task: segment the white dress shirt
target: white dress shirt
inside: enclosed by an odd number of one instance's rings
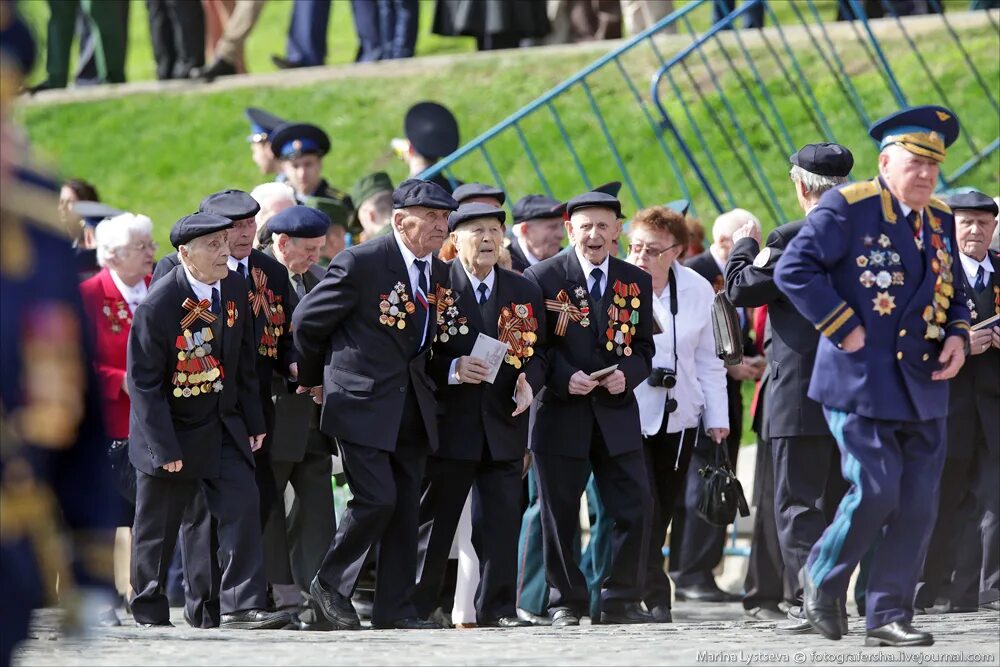
[[[237,260],[231,255],[227,258],[227,262],[229,269],[235,272],[240,273],[238,265],[242,265],[245,272],[243,275],[249,277],[250,273],[248,263],[249,255],[241,260]]]
[[[425,283],[429,289],[433,289],[431,282],[432,253],[430,253],[420,258],[416,257],[412,251],[408,248],[399,235],[398,231],[394,229],[393,234],[398,247],[402,255],[404,263],[407,269],[410,290],[409,292],[415,300],[419,283],[419,279],[420,271],[414,263],[418,258],[425,262],[424,272],[425,278]],[[431,318],[429,313],[433,312],[428,308],[428,316],[425,318],[424,327],[421,338],[421,347],[426,338],[428,329],[428,324]],[[416,303],[417,307],[421,307],[419,303]],[[425,293],[424,298],[428,296]]]
[[[133,286],[127,286],[120,278],[115,270],[109,269],[112,280],[128,307],[130,311],[134,314],[136,308],[144,299],[149,291],[145,279],[141,279]]]
[[[211,284],[204,283],[194,278],[186,265],[182,265],[189,283],[198,301],[205,300],[212,301],[212,289],[219,289],[220,301],[221,306],[221,281],[217,281]]]
[[[491,270],[485,279],[481,280],[471,273],[462,264],[462,267],[466,274],[470,282],[476,301],[477,307],[479,300],[479,284],[485,284],[487,288],[485,296],[487,300],[492,293],[494,288],[496,274],[495,270]],[[448,381],[450,385],[460,384],[459,380],[455,378],[455,371],[457,367],[458,357],[451,361]]]
[[[977,272],[981,266],[985,272],[984,277],[985,284],[990,284],[991,279],[991,275],[994,269],[988,252],[982,261],[978,261],[971,257],[965,254],[960,252],[959,255],[963,268],[968,279],[968,284],[970,288],[974,289]]]
[[[582,255],[578,248],[574,247],[574,251],[579,261],[587,283],[587,290],[589,294],[593,290],[594,282],[592,275],[592,271],[596,268],[602,270],[602,275],[600,279],[599,291],[603,297],[607,285],[610,253],[600,265],[594,265]]]

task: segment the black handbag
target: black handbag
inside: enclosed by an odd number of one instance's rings
[[[116,489],[122,497],[132,505],[136,504],[136,496],[137,478],[136,471],[129,459],[128,452],[128,439],[124,440],[112,440],[109,445],[107,453],[113,475],[113,482]]]
[[[716,354],[728,366],[740,364],[743,358],[743,337],[737,311],[724,292],[720,292],[715,295],[712,306],[711,314],[713,330],[715,340]]]
[[[704,480],[697,507],[697,514],[707,522],[715,526],[724,527],[735,521],[737,510],[742,517],[749,516],[750,511],[740,482],[737,478],[729,459],[726,442],[716,444],[714,464],[710,463],[698,470]]]

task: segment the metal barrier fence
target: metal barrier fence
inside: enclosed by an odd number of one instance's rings
[[[683,196],[708,222],[718,213],[738,206],[755,212],[769,227],[799,216],[795,195],[787,180],[788,156],[804,143],[834,140],[851,148],[856,158],[855,177],[865,178],[876,172],[876,152],[866,130],[874,119],[910,104],[940,103],[955,110],[962,123],[962,136],[951,150],[940,187],[971,183],[987,189],[997,184],[1000,112],[993,84],[1000,78],[998,12],[956,12],[956,2],[946,2],[948,13],[901,19],[890,0],[798,0],[778,2],[747,0],[714,25],[709,17],[715,0],[692,0],[611,52],[603,56],[425,171],[422,177],[443,173],[452,180],[491,182],[507,191],[509,204],[527,193],[543,193],[562,199],[612,179],[625,183],[621,195],[627,212]],[[989,100],[991,114],[962,114],[970,99]],[[869,19],[864,10],[881,5],[885,18]],[[746,17],[764,21],[762,29],[746,29]],[[937,0],[930,0],[933,9],[944,9]],[[653,80],[648,90],[640,83]]]

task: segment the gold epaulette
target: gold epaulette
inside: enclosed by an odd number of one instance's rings
[[[930,197],[929,206],[936,209],[946,213],[952,213],[951,208],[942,200],[934,197]]]
[[[878,195],[879,191],[879,187],[876,180],[851,183],[839,188],[837,192],[841,194],[848,204],[853,204],[859,201]]]

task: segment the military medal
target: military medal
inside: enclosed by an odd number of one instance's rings
[[[895,308],[895,297],[887,292],[883,291],[881,292],[877,292],[875,297],[872,300],[874,306],[874,310],[881,316],[885,316],[890,315]]]
[[[557,314],[554,332],[557,336],[564,336],[569,322],[577,322],[583,327],[589,326],[589,304],[579,307],[572,303],[567,292],[564,288],[557,294],[555,299],[545,299],[546,310]],[[586,291],[581,287],[576,287],[575,295],[586,304]]]
[[[524,304],[511,303],[510,306],[505,306],[501,308],[498,320],[498,341],[508,344],[508,350],[505,356],[504,361],[516,369],[520,369],[534,353],[533,345],[537,340],[536,332],[538,327],[538,322],[533,313],[533,308],[530,303]]]
[[[406,290],[406,286],[401,282],[397,282],[389,293],[379,295],[379,323],[399,330],[406,329],[406,317],[413,314],[416,309]]]
[[[614,295],[611,305],[608,309],[608,327],[605,334],[608,340],[605,346],[606,350],[613,351],[619,356],[632,356],[631,344],[639,319],[637,308],[640,302],[638,297],[639,289],[636,283],[626,284],[617,279],[612,287]]]
[[[125,326],[131,326],[132,318],[128,309],[124,301],[114,298],[106,298],[102,311],[109,321],[109,327],[112,333],[116,334],[121,332]]]
[[[224,377],[224,371],[220,361],[213,356],[211,342],[215,338],[210,327],[204,327],[197,332],[186,328],[176,337],[175,346],[178,350],[175,371],[170,381],[173,386],[172,394],[176,399],[223,391],[223,385],[220,379]],[[210,382],[218,380],[214,386]]]
[[[235,324],[237,316],[237,310],[235,304],[235,302],[230,300],[226,304],[226,308],[227,318],[226,323],[227,327],[233,327]]]

